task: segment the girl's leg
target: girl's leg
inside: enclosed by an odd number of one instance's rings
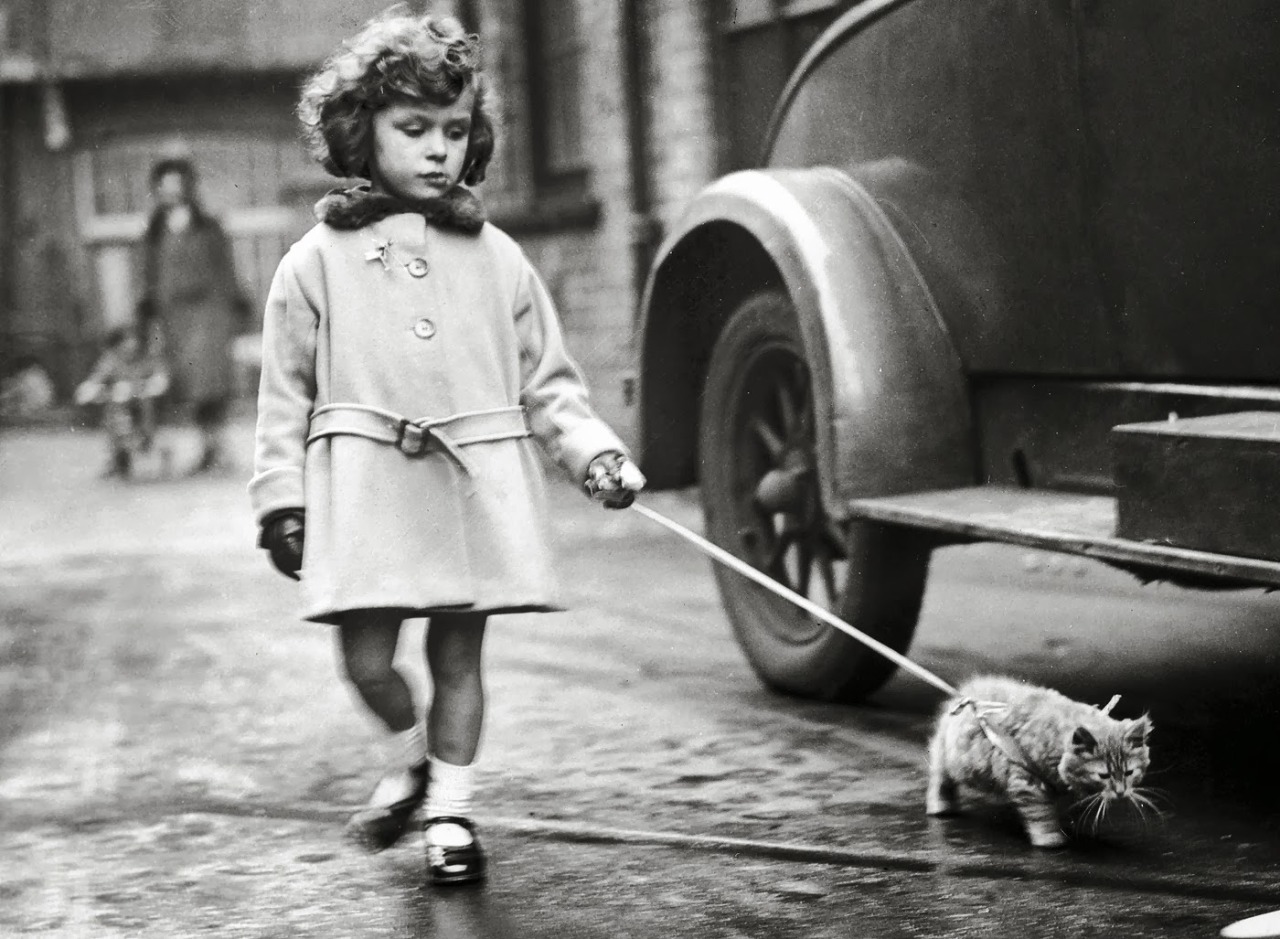
[[[428,735],[431,758],[425,809],[425,832],[430,876],[435,883],[463,883],[477,880],[484,876],[485,860],[469,820],[473,787],[472,766],[480,742],[484,713],[484,693],[481,670],[483,641],[487,618],[482,614],[441,614],[431,617],[426,638],[426,656],[433,684],[433,697],[428,716]]]
[[[339,642],[345,675],[364,703],[393,735],[392,769],[380,780],[367,805],[355,814],[348,824],[347,835],[370,851],[380,851],[396,843],[404,832],[412,815],[425,796],[426,750],[423,729],[418,720],[412,690],[402,674],[393,665],[402,624],[400,615],[394,611],[367,610],[348,613],[339,629]]]
[[[393,665],[402,622],[396,611],[364,610],[348,613],[339,628],[339,643],[344,674],[363,702],[390,732],[397,733],[411,729],[417,723],[412,692],[403,676]]]
[[[457,613],[432,615],[426,634],[426,656],[433,687],[433,698],[428,714],[428,739],[431,755],[453,765],[467,765],[473,762],[479,745],[484,719],[484,693],[481,670],[482,650],[487,617],[482,614]]]

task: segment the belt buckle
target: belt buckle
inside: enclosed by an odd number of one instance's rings
[[[426,429],[407,419],[401,419],[397,426],[397,437],[394,445],[405,455],[411,457],[423,456],[427,451],[430,436]]]

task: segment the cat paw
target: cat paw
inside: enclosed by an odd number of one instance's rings
[[[1027,832],[1032,845],[1039,848],[1052,849],[1064,847],[1068,841],[1067,836],[1060,830],[1038,832],[1034,831]]]

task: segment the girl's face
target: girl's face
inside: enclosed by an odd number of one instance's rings
[[[402,198],[418,200],[440,196],[458,181],[463,172],[471,127],[471,118],[475,97],[474,87],[468,87],[451,105],[439,105],[417,102],[392,103],[375,113],[372,120],[373,132],[372,184],[374,190]]]

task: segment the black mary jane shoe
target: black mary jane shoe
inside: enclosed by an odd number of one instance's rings
[[[443,846],[433,845],[428,838],[426,844],[426,854],[429,877],[434,885],[457,885],[481,881],[486,875],[486,858],[477,838],[474,824],[469,818],[453,816],[441,816],[428,819],[423,826],[424,835],[434,826],[440,824],[455,824],[467,830],[472,839],[470,844],[463,846]]]
[[[411,818],[425,797],[428,779],[428,764],[408,768],[408,772],[413,778],[414,784],[409,796],[388,804],[371,803],[355,813],[346,825],[347,836],[359,846],[372,853],[380,852],[393,846],[400,840],[408,828]]]

